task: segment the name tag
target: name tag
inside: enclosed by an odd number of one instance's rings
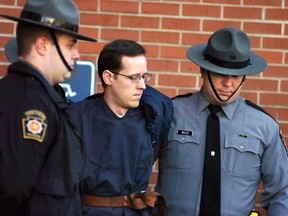
[[[184,135],[193,136],[193,131],[181,130],[177,130],[176,134],[177,132],[177,135]]]

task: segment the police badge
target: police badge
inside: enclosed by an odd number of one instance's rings
[[[43,141],[45,137],[47,128],[47,124],[44,122],[46,118],[46,115],[42,112],[38,110],[28,110],[30,111],[26,111],[25,114],[26,118],[23,118],[22,120],[23,138],[26,139],[32,139],[40,142],[44,142]]]

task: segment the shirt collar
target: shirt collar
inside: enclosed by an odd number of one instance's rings
[[[231,120],[238,104],[239,102],[239,97],[240,99],[239,95],[233,102],[228,104],[224,106],[221,106],[223,112],[229,120]],[[198,114],[207,108],[207,107],[210,103],[208,101],[204,96],[202,91],[200,89],[200,91],[197,96],[198,97],[197,100],[196,110],[197,114]]]

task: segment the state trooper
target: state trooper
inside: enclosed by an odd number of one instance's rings
[[[95,39],[78,33],[79,17],[79,11],[73,0],[58,1],[54,0],[27,0],[19,17],[2,14],[0,16],[18,22],[16,35],[18,48],[18,60],[10,65],[6,76],[0,80],[0,138],[0,215],[49,216],[82,216],[80,190],[79,192],[80,175],[82,171],[82,142],[77,129],[71,121],[67,109],[69,104],[55,91],[54,86],[70,77],[76,60],[80,57],[77,48],[77,39],[87,41],[96,41]]]
[[[255,207],[255,200],[260,181],[262,181],[264,190],[261,196],[261,206],[266,209],[269,216],[288,215],[288,164],[287,149],[278,124],[275,120],[260,107],[240,96],[240,91],[247,75],[260,73],[265,70],[267,63],[262,57],[250,51],[250,40],[246,33],[234,27],[230,26],[218,30],[210,36],[208,43],[195,45],[188,49],[187,54],[188,58],[200,67],[203,84],[200,91],[177,97],[173,99],[174,115],[167,140],[162,145],[159,153],[159,174],[156,191],[164,195],[167,202],[167,216],[179,215],[184,216],[215,216],[219,215],[224,216],[232,215],[247,216]],[[218,106],[218,112],[213,111],[214,119],[218,119],[219,135],[213,131],[215,135],[206,136],[211,125],[205,122],[210,114],[209,104]],[[219,166],[206,162],[219,157]],[[217,177],[217,169],[219,178],[210,177],[207,181],[206,176],[215,172]],[[218,150],[216,145],[218,140],[220,145]],[[211,148],[206,155],[205,150]],[[211,194],[206,198],[206,192]],[[209,143],[213,143],[212,148]]]

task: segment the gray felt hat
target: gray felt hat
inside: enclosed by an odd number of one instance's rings
[[[187,50],[187,54],[188,58],[196,64],[205,69],[213,72],[225,75],[237,75],[235,76],[254,74],[264,71],[267,66],[265,59],[255,53],[250,51],[250,40],[246,33],[234,27],[229,26],[221,29],[212,34],[209,39],[207,44],[200,44],[193,46]]]
[[[28,0],[25,4],[21,13],[20,17],[14,17],[9,15],[1,14],[0,15],[1,16],[14,21],[23,22],[29,23],[63,32],[71,35],[75,37],[80,40],[93,41],[98,41],[95,39],[78,33],[79,17],[79,11],[76,5],[73,0]]]

